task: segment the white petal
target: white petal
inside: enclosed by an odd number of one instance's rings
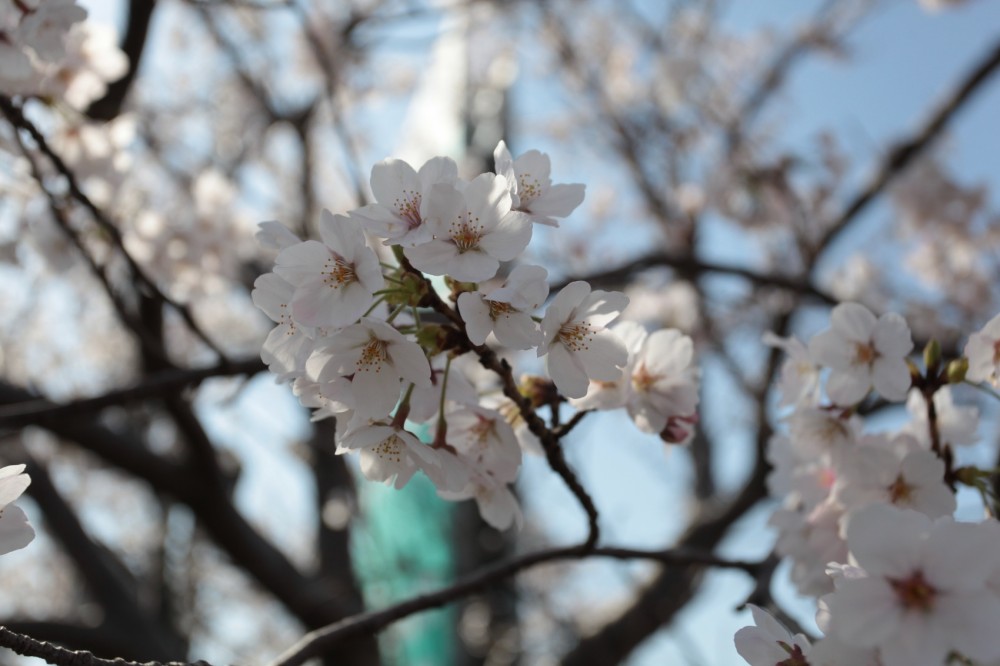
[[[530,204],[530,210],[533,214],[547,216],[563,218],[569,216],[583,201],[585,197],[585,184],[558,184],[550,187],[548,191]]]
[[[920,567],[924,539],[931,526],[929,518],[917,512],[879,504],[868,507],[849,517],[846,530],[847,543],[858,564],[872,576],[907,577]]]
[[[407,340],[391,344],[388,351],[391,361],[402,378],[413,383],[417,386],[425,388],[431,386],[431,370],[425,354],[419,345]]]
[[[0,511],[0,555],[23,548],[33,540],[35,534],[33,529],[28,522],[27,517],[23,511],[15,505],[8,505]]]
[[[897,402],[905,401],[912,382],[908,366],[902,358],[894,357],[879,357],[872,366],[872,378],[875,390],[887,400]]]
[[[388,159],[374,165],[371,174],[371,185],[374,196],[381,205],[389,207],[406,192],[420,192],[420,183],[417,174],[411,166],[404,161],[396,159]]]
[[[851,341],[866,342],[870,341],[877,322],[875,315],[862,305],[854,303],[843,303],[834,308],[831,314],[831,324],[832,328]]]
[[[509,261],[514,259],[522,253],[531,240],[533,228],[529,216],[519,212],[508,212],[500,219],[495,229],[481,239],[479,246],[491,256],[501,261]]]
[[[457,303],[459,312],[466,325],[466,331],[470,340],[473,344],[480,345],[484,344],[493,327],[493,321],[490,316],[489,307],[479,292],[465,292],[460,294]]]
[[[872,339],[875,349],[883,355],[900,357],[905,356],[914,348],[910,331],[904,319],[896,313],[888,313],[880,317],[875,327]]]
[[[581,398],[586,395],[589,385],[589,379],[581,364],[574,354],[570,353],[562,344],[555,344],[550,347],[546,360],[547,372],[561,393],[568,398]]]

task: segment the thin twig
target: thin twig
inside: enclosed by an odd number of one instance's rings
[[[0,407],[0,427],[17,427],[31,424],[42,425],[54,419],[60,419],[80,415],[91,415],[104,408],[151,398],[160,398],[188,387],[194,386],[209,378],[239,375],[252,375],[263,371],[267,368],[259,358],[233,360],[229,363],[194,369],[170,369],[149,376],[134,386],[110,391],[98,396],[76,400],[65,404],[55,404],[44,398],[7,405]]]
[[[984,57],[973,67],[944,99],[916,133],[909,139],[897,144],[887,153],[875,174],[868,182],[850,201],[843,210],[829,225],[816,246],[816,254],[829,247],[858,215],[899,175],[940,135],[947,124],[965,105],[981,87],[1000,67],[1000,40],[998,40]]]
[[[506,360],[499,357],[495,351],[484,345],[475,345],[469,340],[464,322],[458,312],[444,302],[429,279],[411,265],[401,250],[397,256],[403,268],[424,282],[427,302],[431,308],[443,316],[454,325],[461,337],[461,346],[477,355],[482,366],[492,371],[501,379],[503,394],[515,404],[529,429],[540,441],[550,467],[561,477],[582,506],[588,517],[588,534],[585,544],[591,547],[595,546],[599,538],[598,512],[593,500],[565,459],[558,437],[546,425],[533,408],[530,399],[522,395],[513,376],[512,368]]]
[[[87,651],[74,651],[12,631],[0,625],[0,646],[8,649],[23,656],[40,658],[47,662],[56,666],[212,666],[207,662],[203,661],[191,662],[137,662],[125,660],[120,658],[110,659],[100,658]]]

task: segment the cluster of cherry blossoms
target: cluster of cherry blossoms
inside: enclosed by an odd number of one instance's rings
[[[120,77],[127,71],[128,59],[116,46],[113,29],[85,20],[87,12],[73,0],[0,0],[0,89],[6,95],[23,95],[63,100],[75,109],[82,109],[105,93],[107,83]]]
[[[895,313],[877,317],[861,305],[846,303],[833,308],[830,328],[804,344],[796,339],[764,338],[788,353],[781,378],[782,405],[794,407],[787,419],[787,433],[774,436],[767,456],[774,469],[767,481],[771,494],[783,500],[769,522],[779,530],[775,551],[792,562],[791,578],[800,593],[817,598],[817,623],[825,636],[814,644],[802,634],[793,635],[761,608],[751,607],[756,625],[736,632],[737,651],[753,666],[943,666],[947,664],[1000,665],[1000,635],[995,626],[1000,614],[1000,525],[991,471],[958,465],[956,449],[978,443],[978,408],[954,404],[950,386],[960,383],[997,383],[1000,376],[1000,314],[969,338],[962,357],[946,363],[935,340],[924,348],[923,371],[908,357],[914,346],[907,323]],[[894,433],[866,433],[862,415],[882,404],[905,402],[910,419]],[[979,522],[956,522],[956,488],[962,484],[979,490],[989,519]]]
[[[650,334],[630,321],[608,328],[629,303],[622,293],[593,290],[585,281],[570,282],[552,298],[542,315],[534,314],[550,299],[547,269],[517,261],[530,242],[534,224],[555,226],[584,200],[584,185],[551,183],[549,157],[533,150],[514,160],[502,141],[495,150],[496,170],[464,181],[452,159],[436,157],[417,169],[400,160],[388,159],[374,166],[370,180],[375,202],[340,216],[325,211],[319,223],[319,240],[301,240],[277,222],[262,223],[258,240],[277,251],[274,271],[257,278],[252,300],[277,324],[263,345],[262,357],[280,381],[289,381],[302,404],[314,409],[314,418],[338,417],[337,453],[357,452],[361,471],[368,479],[402,487],[419,471],[428,476],[444,499],[475,499],[485,520],[502,530],[521,520],[519,506],[509,488],[519,473],[522,451],[541,451],[542,424],[532,410],[545,405],[557,412],[566,398],[579,410],[626,408],[642,431],[660,434],[666,442],[686,442],[693,433],[698,396],[692,341],[673,329]],[[529,349],[544,360],[549,379],[526,375],[516,387],[508,364]]]

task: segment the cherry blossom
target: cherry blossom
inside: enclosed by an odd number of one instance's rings
[[[326,345],[317,352],[317,360],[313,365],[313,374],[326,370],[344,376],[352,375],[351,385],[354,396],[354,407],[359,415],[380,418],[388,414],[399,399],[401,379],[422,387],[430,386],[430,368],[424,353],[416,343],[409,340],[387,323],[364,316],[359,323],[345,328],[327,340]]]
[[[501,140],[494,151],[497,173],[505,177],[513,202],[513,209],[529,214],[534,222],[558,228],[557,218],[564,218],[570,215],[583,201],[585,194],[585,184],[552,184],[550,177],[551,165],[547,155],[536,150],[531,150],[514,160],[505,143]]]
[[[416,436],[404,429],[384,422],[360,419],[356,415],[338,443],[338,454],[353,451],[360,451],[360,469],[367,479],[389,485],[399,489],[405,486],[417,471],[428,465],[434,466],[438,464],[432,451],[428,446],[420,442]]]
[[[385,160],[373,166],[370,183],[376,202],[352,212],[353,216],[361,220],[368,230],[390,243],[408,246],[431,240],[425,223],[429,208],[428,198],[433,187],[439,184],[454,184],[457,179],[457,166],[453,160],[443,157],[437,157],[428,161],[417,172],[405,161],[394,159]]]
[[[1000,385],[1000,314],[994,317],[979,331],[971,335],[964,350],[964,354],[970,363],[965,378],[972,383],[990,382],[995,386]]]
[[[428,241],[406,248],[406,255],[415,268],[433,275],[449,275],[459,281],[476,282],[487,280],[496,275],[500,261],[511,261],[525,249],[532,235],[531,221],[525,214],[511,211],[511,200],[504,177],[483,173],[460,189],[453,185],[438,184],[432,187],[424,215],[430,236]]]
[[[587,409],[610,410],[624,407],[628,402],[632,391],[631,378],[634,361],[648,335],[644,327],[637,322],[625,320],[615,323],[610,329],[624,344],[629,355],[629,361],[622,369],[619,378],[608,381],[591,381],[586,395],[581,398],[570,399],[570,403],[577,409]]]
[[[902,457],[886,449],[865,445],[854,450],[842,467],[832,494],[847,510],[875,503],[891,504],[898,507],[916,510],[932,518],[950,515],[956,510],[955,494],[944,483],[945,463],[934,453],[924,450],[912,450]]]
[[[276,373],[280,382],[292,378],[299,372],[314,347],[313,340],[303,327],[295,322],[290,307],[295,287],[273,272],[257,277],[251,295],[254,305],[261,310],[278,325],[270,331],[262,347],[261,356],[271,372]]]
[[[659,433],[665,430],[672,417],[694,417],[698,403],[697,369],[692,366],[693,354],[693,341],[675,329],[667,329],[654,332],[646,338],[631,365],[630,381],[631,390],[627,403],[627,410],[642,432]]]
[[[587,394],[590,380],[615,381],[621,377],[621,369],[628,363],[628,352],[623,342],[605,326],[616,318],[628,304],[628,298],[619,292],[592,291],[587,282],[575,281],[564,287],[549,306],[541,324],[543,340],[538,349],[538,357],[545,356],[548,373],[559,390],[568,398],[582,398]]]
[[[793,636],[789,630],[765,610],[753,604],[747,604],[756,625],[742,628],[736,632],[734,639],[736,650],[750,666],[809,666],[810,662],[806,660],[811,648],[808,638],[800,633]]]
[[[820,368],[813,362],[805,345],[795,337],[782,338],[767,331],[762,338],[764,344],[781,349],[788,355],[781,368],[781,376],[779,388],[782,397],[780,403],[784,406],[791,406],[799,404],[815,405],[819,399],[820,379]]]
[[[344,327],[355,322],[372,306],[374,292],[382,288],[384,283],[377,255],[366,245],[363,233],[355,221],[347,217],[324,211],[319,226],[322,242],[311,240],[285,248],[277,255],[275,272],[294,286],[295,290],[291,303],[291,312],[296,321],[308,326]]]
[[[853,303],[845,303],[834,308],[831,315],[831,328],[810,339],[809,352],[816,363],[833,369],[826,387],[829,397],[839,405],[852,405],[860,401],[872,387],[887,400],[898,401],[905,399],[911,383],[909,371],[905,359],[913,347],[910,331],[905,321],[896,313],[889,313],[877,318],[864,306]]]
[[[853,516],[847,526],[847,540],[851,554],[866,576],[841,580],[833,593],[826,598],[829,633],[842,642],[861,648],[878,648],[883,666],[941,666],[952,651],[975,660],[1000,659],[1000,634],[993,625],[1000,614],[1000,600],[984,585],[1000,556],[998,532],[981,524],[959,523],[948,517],[933,521],[922,513],[876,504]]]
[[[524,265],[516,267],[501,286],[488,292],[465,292],[460,295],[457,302],[458,309],[466,324],[466,330],[470,340],[475,344],[484,344],[489,334],[493,333],[500,344],[511,349],[532,349],[541,342],[541,334],[530,313],[539,307],[548,295],[547,270],[537,266]]]

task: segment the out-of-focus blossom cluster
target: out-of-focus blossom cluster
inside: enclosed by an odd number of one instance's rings
[[[773,468],[768,480],[769,492],[783,501],[769,521],[778,530],[777,553],[791,562],[791,578],[800,593],[817,598],[817,623],[826,636],[813,644],[802,634],[793,635],[761,608],[752,608],[756,625],[736,634],[737,651],[753,666],[942,666],[953,663],[991,665],[1000,662],[1000,637],[994,626],[1000,611],[1000,523],[995,519],[998,503],[990,481],[993,471],[958,465],[956,451],[979,443],[977,406],[955,404],[951,388],[960,382],[996,384],[1000,365],[1000,314],[969,338],[962,357],[948,361],[935,340],[925,346],[922,371],[910,356],[913,344],[909,327],[898,314],[876,316],[860,304],[846,303],[833,308],[830,327],[807,342],[766,336],[765,341],[787,351],[780,382],[781,404],[793,408],[786,418],[787,430],[771,441],[767,457]],[[909,419],[895,432],[867,432],[862,407],[905,402]],[[956,489],[963,484],[980,491],[989,518],[981,522],[956,522]]]
[[[108,83],[125,75],[129,60],[118,47],[112,28],[85,20],[88,13],[73,0],[1,0],[0,5],[0,92],[6,95],[21,95],[47,98],[64,102],[75,109],[82,110],[105,93]]]
[[[549,301],[548,273],[544,267],[515,263],[530,242],[535,224],[555,226],[583,201],[584,185],[551,183],[549,156],[532,150],[515,159],[501,141],[495,152],[497,173],[483,173],[470,180],[460,179],[455,161],[436,157],[417,169],[392,158],[374,166],[370,180],[375,202],[339,216],[325,211],[319,225],[319,240],[302,240],[276,221],[261,224],[260,242],[278,251],[273,272],[258,277],[252,299],[277,324],[263,345],[262,356],[280,380],[290,381],[301,402],[315,410],[315,418],[338,417],[337,452],[359,454],[361,471],[367,478],[402,488],[416,472],[424,472],[445,499],[475,499],[485,520],[501,529],[520,521],[520,509],[509,487],[519,473],[522,450],[539,452],[541,432],[528,426],[522,406],[503,393],[505,377],[478,369],[478,359],[507,349],[507,362],[516,361],[515,351],[531,351],[544,360],[548,378],[527,376],[517,389],[533,406],[555,409],[567,398],[577,410],[625,408],[640,429],[675,444],[690,440],[697,419],[698,381],[691,339],[674,329],[648,332],[630,321],[609,329],[628,304],[626,295],[592,289],[585,281],[570,282]],[[368,238],[392,248],[393,262],[381,261]],[[450,290],[450,303],[437,293],[441,284]]]

